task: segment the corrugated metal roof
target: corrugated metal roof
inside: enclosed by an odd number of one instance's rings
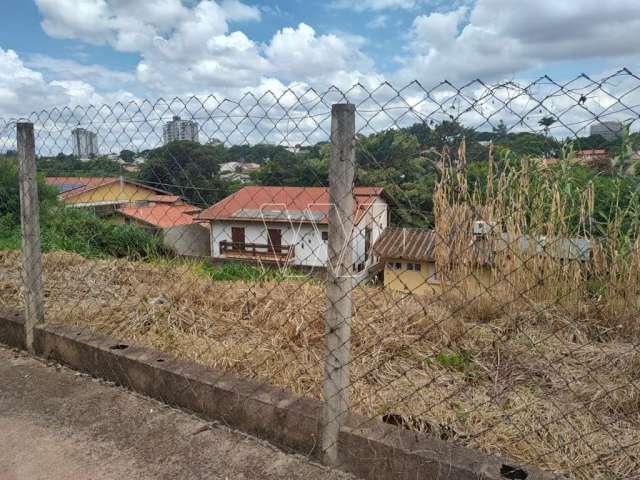
[[[413,228],[390,228],[385,229],[373,246],[374,253],[383,258],[389,258],[422,261],[434,261],[435,257],[436,233],[432,230],[421,229]]]
[[[478,237],[468,234],[468,243],[462,247],[464,251],[464,259],[478,265],[489,265],[494,262],[496,253],[516,255],[538,255],[563,260],[570,260],[589,261],[591,256],[591,241],[583,238],[551,238],[541,236],[534,240],[527,236],[521,236],[511,239],[508,233],[503,233],[497,236]],[[435,250],[438,242],[449,242],[439,239],[435,230],[408,228],[387,228],[381,235],[373,246],[374,252],[382,258],[422,261],[435,261]],[[455,232],[450,235],[456,236]]]

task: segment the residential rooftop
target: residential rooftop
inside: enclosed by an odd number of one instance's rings
[[[329,201],[329,190],[325,187],[290,187],[268,186],[248,186],[241,189],[202,212],[199,217],[202,221],[223,220],[235,220],[262,221],[268,219],[274,221],[286,221],[328,223]],[[374,198],[383,194],[383,189],[379,187],[355,187],[354,192],[356,213],[356,222],[372,203]]]

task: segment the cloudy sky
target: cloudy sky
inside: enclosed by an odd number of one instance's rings
[[[445,79],[458,83],[479,77],[488,82],[506,79],[526,80],[546,73],[561,80],[583,72],[598,75],[626,66],[635,71],[640,57],[637,36],[640,31],[640,1],[636,0],[299,0],[252,1],[216,0],[3,0],[3,26],[0,30],[0,115],[12,115],[55,105],[111,103],[120,100],[189,94],[217,93],[232,96],[248,91],[281,90],[291,85],[308,84],[322,89],[333,83],[343,88],[359,82],[372,87],[387,79],[397,86],[416,79],[429,86]]]

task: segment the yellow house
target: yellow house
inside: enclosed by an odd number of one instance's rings
[[[441,287],[446,286],[450,288],[454,285],[456,290],[474,288],[483,291],[483,287],[492,283],[491,256],[493,249],[493,244],[483,239],[477,239],[465,248],[465,260],[471,268],[463,278],[456,281],[448,277],[443,279],[437,266],[436,257],[436,247],[438,243],[438,235],[434,230],[411,228],[387,228],[373,246],[374,253],[384,262],[384,287],[399,291],[420,295],[441,291]],[[449,258],[446,262],[451,266],[456,258]]]
[[[408,228],[386,228],[373,247],[374,252],[384,263],[384,283],[385,287],[395,290],[417,294],[424,294],[432,292],[439,287],[440,281],[436,267],[435,256],[436,235],[432,230]]]
[[[458,232],[458,242],[452,239],[440,239],[434,230],[407,228],[387,228],[373,246],[373,251],[384,264],[384,286],[391,289],[420,295],[439,291],[443,285],[461,293],[485,293],[489,287],[504,279],[508,284],[516,266],[532,273],[533,266],[529,263],[534,257],[551,260],[553,264],[561,267],[571,262],[581,265],[588,263],[591,257],[591,242],[583,238],[552,238],[541,237],[531,238],[527,236],[510,237],[507,233],[488,235],[479,230],[465,236]],[[442,253],[449,256],[445,260],[448,269],[447,278],[443,278],[437,267],[436,256],[436,248],[439,243],[444,248]],[[456,249],[448,248],[457,244],[460,248]],[[506,260],[508,264],[505,271],[503,264]],[[502,262],[496,261],[499,256]]]
[[[111,213],[117,208],[146,202],[159,194],[169,194],[168,192],[121,177],[46,177],[46,183],[59,189],[59,196],[66,205],[77,207],[94,207],[98,213],[103,215]]]

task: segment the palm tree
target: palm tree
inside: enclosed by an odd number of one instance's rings
[[[540,125],[544,128],[545,133],[548,137],[550,126],[553,125],[557,120],[557,119],[551,116],[546,116],[542,118],[541,118],[538,123]]]

